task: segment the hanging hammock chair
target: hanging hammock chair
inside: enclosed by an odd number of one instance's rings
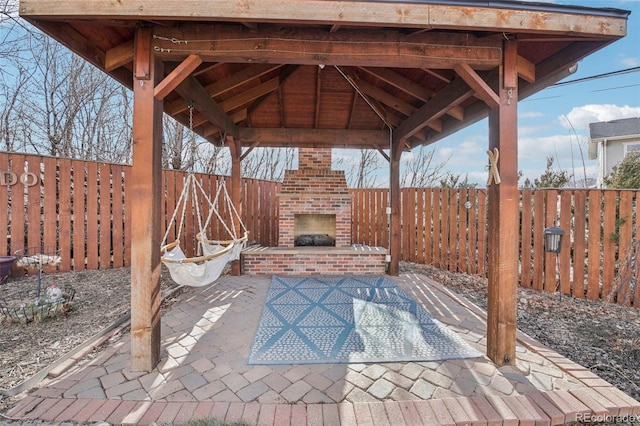
[[[167,267],[173,280],[180,285],[198,287],[209,285],[219,278],[228,262],[239,259],[241,251],[246,245],[248,237],[248,232],[232,202],[227,190],[224,179],[219,182],[215,197],[211,200],[193,173],[189,173],[185,179],[184,186],[179,198],[163,239],[161,249],[161,260]],[[180,239],[185,217],[190,204],[195,207],[200,232],[196,235],[197,245],[197,257],[187,257],[180,246]],[[209,226],[214,215],[230,236],[230,240],[212,240],[207,238],[206,231]],[[176,217],[180,210],[181,214],[176,241],[166,244],[171,227],[176,223]],[[200,209],[201,199],[208,204],[209,213],[204,223],[202,221],[202,214]],[[226,223],[218,209],[220,202],[227,213],[230,224]],[[238,236],[236,232],[236,221],[243,230],[243,236]]]
[[[218,184],[213,202],[193,172],[196,150],[195,134],[193,130],[193,102],[189,100],[189,127],[192,136],[191,143],[191,166],[185,179],[183,188],[161,244],[161,260],[167,267],[173,280],[180,285],[198,287],[209,285],[219,278],[228,262],[239,259],[241,251],[246,245],[248,233],[227,191],[224,177]],[[197,248],[195,257],[187,257],[180,246],[180,239],[186,214],[190,204],[195,207],[200,232],[196,233]],[[219,240],[211,240],[207,238],[207,230],[214,215],[231,238],[225,241]],[[167,244],[167,239],[171,229],[176,222],[176,216],[181,209],[181,216],[176,238],[174,242]],[[200,207],[202,199],[208,206],[208,216],[203,224]],[[228,225],[218,210],[218,206],[222,207],[230,223]],[[236,221],[245,233],[241,237],[237,235]]]

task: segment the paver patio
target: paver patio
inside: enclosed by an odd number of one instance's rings
[[[92,359],[83,360],[58,377],[48,379],[41,387],[19,401],[7,414],[13,418],[52,421],[104,421],[114,424],[181,423],[193,418],[212,416],[229,421],[240,420],[259,425],[308,424],[391,424],[395,425],[440,424],[561,424],[592,416],[640,416],[640,403],[590,372],[519,332],[516,365],[498,368],[486,357],[438,362],[406,362],[369,364],[246,365],[247,359],[271,277],[224,276],[215,284],[205,288],[191,289],[162,316],[162,360],[152,373],[131,372],[130,367],[130,337],[125,334]],[[482,353],[486,351],[486,317],[484,312],[466,300],[426,277],[418,274],[404,274],[393,279],[437,319],[446,324]]]

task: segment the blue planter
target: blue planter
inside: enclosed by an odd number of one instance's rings
[[[14,256],[0,256],[0,282],[3,282],[6,278],[10,276],[13,263],[16,259],[16,257]]]

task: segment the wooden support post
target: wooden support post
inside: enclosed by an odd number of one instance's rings
[[[505,41],[504,64],[500,68],[500,75],[497,91],[500,102],[498,107],[489,112],[489,150],[494,153],[496,148],[499,155],[497,166],[499,176],[498,183],[493,179],[488,187],[488,308],[487,333],[487,356],[498,365],[515,364],[518,265],[519,223],[519,204],[517,150],[517,103],[518,99],[516,58],[517,52],[517,45],[515,41]],[[516,87],[505,86],[509,84]]]
[[[231,176],[232,185],[230,194],[232,202],[242,218],[242,190],[241,163],[242,151],[240,139],[234,139],[231,137],[227,137],[227,143],[229,147],[232,161]],[[231,268],[231,275],[236,276],[241,275],[241,260],[232,261]],[[242,230],[240,224],[236,222],[236,227],[235,231],[238,236],[242,235]]]
[[[162,62],[155,59],[151,46],[152,34],[150,29],[142,28],[136,31],[134,62],[133,161],[131,177],[128,181],[128,199],[132,206],[129,224],[131,228],[131,370],[151,372],[159,360],[161,339],[160,282],[161,196],[162,168],[162,103],[154,98],[154,86],[163,77]]]
[[[405,142],[403,139],[393,141],[390,153],[390,200],[391,214],[389,218],[390,222],[390,234],[389,249],[391,258],[387,272],[389,275],[396,276],[399,274],[399,262],[401,254],[401,210],[400,205],[401,201],[400,184],[400,161]]]

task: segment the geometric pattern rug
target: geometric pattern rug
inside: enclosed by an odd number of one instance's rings
[[[392,281],[385,276],[341,277],[272,277],[247,364],[368,363],[410,361],[436,361],[480,357],[480,353],[431,315]]]

